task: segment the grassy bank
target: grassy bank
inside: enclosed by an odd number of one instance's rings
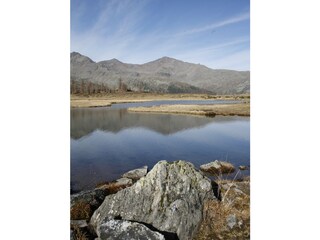
[[[70,102],[72,108],[86,107],[96,107],[111,106],[111,104],[116,103],[139,102],[161,100],[204,100],[208,99],[227,100],[249,100],[251,95],[219,95],[197,94],[166,94],[144,93],[136,93],[130,92],[128,93],[116,93],[100,94],[85,96],[87,95],[71,95]]]
[[[241,116],[250,116],[250,103],[242,103],[240,104],[230,104],[208,105],[165,105],[149,107],[143,107],[129,108],[128,111],[137,112],[159,113],[180,114],[189,114],[196,115],[213,116],[217,115],[230,116],[234,115]]]
[[[198,232],[194,239],[200,240],[215,239],[250,239],[250,179],[246,177],[246,180],[240,181],[225,180],[217,181],[219,187],[222,200],[221,201],[207,200],[204,205],[203,214],[203,219]]]

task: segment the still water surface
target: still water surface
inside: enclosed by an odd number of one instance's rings
[[[123,172],[146,165],[151,169],[159,160],[165,159],[170,161],[182,159],[192,162],[197,167],[203,164],[216,159],[224,160],[226,159],[237,166],[250,164],[250,117],[227,117],[217,116],[213,118],[199,116],[140,113],[128,112],[125,108],[135,106],[149,106],[158,104],[161,101],[144,103],[116,104],[111,107],[71,109],[71,190],[76,191],[93,188],[98,182],[115,180],[120,177]],[[196,101],[180,102],[180,103],[193,104],[200,104]],[[211,101],[201,101],[207,103],[214,103]]]

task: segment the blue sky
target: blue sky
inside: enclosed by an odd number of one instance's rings
[[[145,63],[166,56],[189,62],[202,64],[215,69],[249,70],[250,66],[250,0],[244,0],[113,0],[71,0],[71,51],[76,51],[89,57],[95,61],[105,60],[115,58],[128,63]]]

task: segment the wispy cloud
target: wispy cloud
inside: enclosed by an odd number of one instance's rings
[[[208,66],[218,69],[218,68],[240,70],[249,70],[250,68],[250,50],[248,49],[243,49],[245,50],[238,51],[236,52],[208,62]]]
[[[251,41],[248,35],[239,36],[239,33],[234,34],[222,35],[217,34],[209,35],[204,38],[198,34],[209,30],[238,23],[249,19],[249,13],[245,13],[224,19],[211,24],[196,28],[190,28],[184,31],[181,30],[181,26],[178,28],[170,26],[163,18],[156,22],[149,24],[150,18],[150,13],[146,10],[153,1],[147,0],[139,0],[135,1],[127,0],[112,0],[108,1],[101,1],[98,10],[94,15],[95,20],[86,25],[85,29],[80,29],[76,28],[71,30],[71,50],[79,52],[90,57],[95,61],[107,60],[115,57],[124,62],[135,63],[144,63],[165,56],[173,57],[185,61],[204,64],[209,67],[216,68],[222,68],[245,69],[249,65],[248,55],[243,52],[249,52],[247,43]],[[74,16],[78,22],[81,17],[83,21],[83,11],[87,10],[82,3]]]
[[[214,53],[216,53],[220,51],[225,51],[225,48],[229,48],[230,47],[239,45],[240,44],[247,43],[251,40],[247,37],[240,37],[242,38],[233,39],[233,40],[218,44],[210,45],[212,46],[204,47],[194,48],[190,50],[186,50],[175,56],[178,58],[185,59],[191,59],[195,57],[204,57]]]
[[[137,39],[137,33],[135,32],[144,16],[143,9],[147,1],[143,0],[133,2],[129,0],[119,1],[113,0],[104,3],[101,7],[101,11],[97,14],[97,19],[93,26],[82,32],[72,32],[71,40],[71,44],[74,50],[85,53],[91,53],[90,56],[96,60],[101,60],[106,57],[121,57],[127,49],[129,45]]]
[[[233,24],[247,20],[250,18],[250,14],[251,13],[247,12],[246,13],[226,19],[222,21],[217,22],[204,26],[196,28],[191,29],[189,30],[183,31],[177,34],[178,35],[188,35],[202,32],[218,28],[223,27],[228,25]]]

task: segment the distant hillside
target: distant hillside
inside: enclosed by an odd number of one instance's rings
[[[143,64],[133,64],[123,63],[116,59],[98,62],[94,62],[89,58],[73,51],[71,54],[71,76],[72,86],[76,91],[85,85],[91,89],[116,90],[124,90],[165,93],[204,93],[225,94],[250,93],[250,71],[221,70],[215,70],[199,64],[188,63],[168,57],[164,57],[154,61]]]

